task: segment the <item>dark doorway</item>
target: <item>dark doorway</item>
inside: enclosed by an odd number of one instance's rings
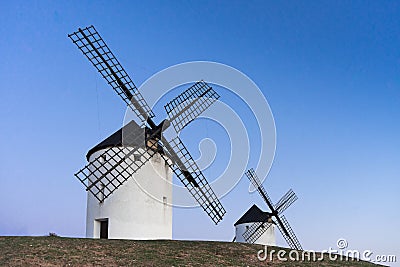
[[[100,238],[103,239],[108,239],[108,219],[104,219],[106,220],[101,220],[100,223]]]

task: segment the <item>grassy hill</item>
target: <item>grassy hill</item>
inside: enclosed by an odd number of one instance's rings
[[[257,252],[264,247],[258,245],[254,245],[237,243],[219,242],[187,241],[166,240],[162,241],[107,240],[51,237],[0,237],[0,266],[101,266],[228,266],[377,266],[373,264],[359,261],[330,261],[328,255],[324,255],[324,260],[317,262],[294,262],[290,261],[281,262],[274,258],[272,262],[268,261],[258,261]]]

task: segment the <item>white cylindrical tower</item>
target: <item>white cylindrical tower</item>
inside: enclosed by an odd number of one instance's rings
[[[158,152],[135,173],[109,196],[102,203],[88,191],[87,202],[86,237],[91,238],[132,239],[146,240],[149,239],[172,239],[172,205],[167,203],[172,203],[172,171]],[[116,132],[94,148],[90,150],[87,156],[89,163],[98,157],[103,154],[105,150],[111,147],[121,146],[120,137],[122,133]],[[131,155],[130,160],[138,160],[136,155]],[[122,163],[121,168],[127,166]]]

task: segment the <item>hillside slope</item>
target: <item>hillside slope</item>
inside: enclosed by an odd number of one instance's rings
[[[315,262],[306,261],[302,262],[281,262],[274,258],[273,262],[267,261],[258,261],[257,252],[264,247],[257,245],[243,244],[237,243],[192,241],[178,241],[174,240],[156,241],[106,240],[51,237],[0,237],[0,266],[128,266],[377,266],[371,263],[352,261],[330,261],[326,254],[323,261]]]

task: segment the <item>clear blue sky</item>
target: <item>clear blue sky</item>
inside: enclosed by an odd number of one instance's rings
[[[244,72],[260,87],[268,100],[275,117],[278,142],[274,165],[265,185],[275,201],[291,186],[300,198],[285,214],[306,249],[329,249],[341,237],[346,238],[353,249],[371,249],[378,253],[399,253],[400,155],[400,2],[393,1],[218,1],[164,1],[160,2],[126,1],[0,1],[0,136],[3,142],[0,157],[0,235],[42,235],[52,231],[64,236],[84,236],[86,194],[72,174],[84,164],[86,151],[121,126],[125,107],[66,36],[82,26],[95,25],[138,85],[155,73],[174,64],[196,60],[216,61],[232,66]],[[233,224],[253,202],[266,209],[258,195],[247,193],[248,180],[243,180],[222,202],[229,213],[219,226],[214,226],[200,209],[174,211],[174,239],[201,239],[232,240],[234,233]]]

